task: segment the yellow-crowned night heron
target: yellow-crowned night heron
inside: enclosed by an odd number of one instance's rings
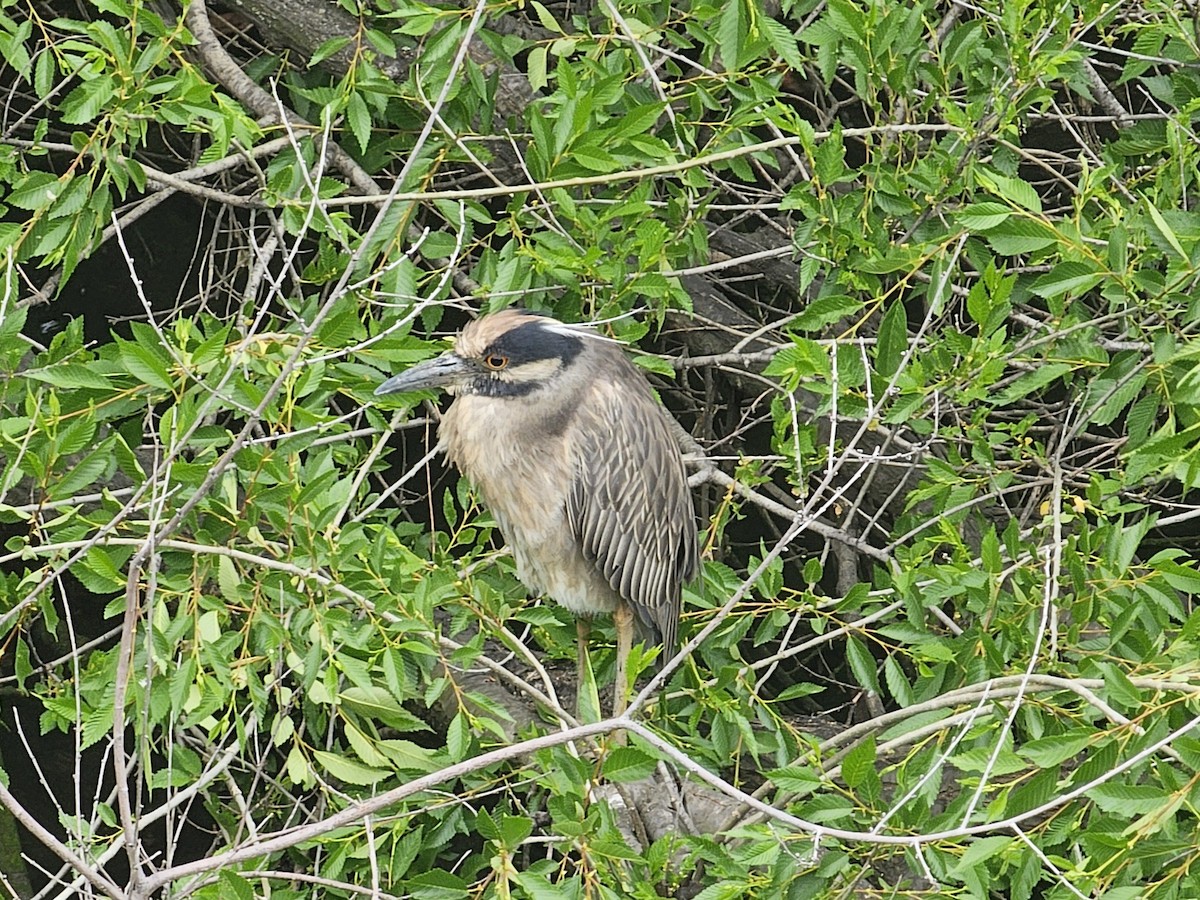
[[[612,612],[618,636],[615,713],[623,712],[627,689],[626,660],[633,640],[633,614],[660,639],[667,657],[676,650],[681,584],[695,576],[698,556],[694,512],[681,455],[666,415],[644,378],[616,343],[585,327],[565,324],[552,318],[510,309],[473,321],[459,334],[453,350],[386,380],[374,393],[381,395],[435,388],[457,396],[440,423],[440,442],[455,465],[474,484],[494,516],[514,555],[518,576],[529,588],[546,594],[577,615],[581,679],[590,616]]]

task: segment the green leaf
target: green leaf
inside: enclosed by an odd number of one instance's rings
[[[980,169],[976,173],[981,183],[990,186],[994,192],[1014,204],[1034,213],[1040,213],[1042,209],[1041,200],[1033,187],[1024,180],[1003,175],[993,170],[987,171]]]
[[[911,705],[914,701],[913,690],[900,665],[893,654],[889,654],[884,661],[884,668],[885,682],[892,697],[902,706]]]
[[[1153,223],[1171,249],[1184,261],[1190,261],[1189,255],[1182,245],[1179,238],[1158,209],[1153,204],[1146,202],[1146,209]]]
[[[1097,663],[1101,670],[1107,692],[1108,698],[1114,705],[1127,710],[1137,710],[1143,705],[1143,697],[1125,673],[1113,663],[1102,661]]]
[[[112,449],[106,446],[92,452],[74,464],[61,480],[50,484],[48,494],[55,499],[67,499],[75,496],[93,485],[107,469],[112,459]]]
[[[527,78],[533,91],[538,92],[545,88],[548,84],[547,69],[547,55],[548,51],[546,45],[538,45],[533,48],[526,57],[526,64]]]
[[[158,354],[141,345],[124,341],[118,341],[118,353],[125,369],[142,383],[155,387],[172,390],[174,386],[168,368]]]
[[[897,373],[908,346],[907,316],[903,303],[898,300],[893,302],[884,315],[880,324],[875,352],[877,373],[888,378]]]
[[[746,43],[748,29],[746,19],[745,0],[728,0],[720,5],[720,13],[716,29],[716,36],[724,71],[732,73],[737,71],[741,64],[741,52]]]
[[[255,892],[250,882],[227,867],[222,867],[219,872],[219,880],[222,897],[234,900],[254,900]]]
[[[797,38],[790,30],[777,20],[769,16],[763,16],[760,20],[760,24],[771,46],[790,68],[799,71],[803,70],[807,64],[807,60],[799,50]]]
[[[987,837],[977,838],[972,841],[958,863],[950,870],[952,875],[959,875],[1012,846],[1017,839],[1009,836],[999,835]]]
[[[379,686],[368,688],[353,686],[341,691],[339,695],[341,702],[351,709],[371,719],[380,721],[392,728],[406,732],[431,730],[427,724],[400,705],[386,688]]]
[[[346,121],[357,142],[361,153],[366,153],[370,142],[373,126],[372,120],[365,101],[360,93],[356,91],[349,95],[346,106]]]
[[[242,587],[242,579],[233,560],[229,556],[222,555],[217,557],[217,581],[222,596],[231,602],[241,602],[244,598]]]
[[[1062,262],[1049,272],[1038,278],[1030,288],[1033,293],[1046,299],[1067,295],[1073,296],[1084,293],[1096,286],[1103,279],[1104,274],[1096,271],[1094,267],[1084,262]]]
[[[531,0],[531,4],[542,27],[556,34],[565,34],[562,28],[544,5],[536,0]]]
[[[16,650],[14,662],[14,674],[17,679],[18,688],[24,692],[26,680],[33,674],[34,668],[31,661],[31,656],[28,645],[23,637],[17,637]]]
[[[313,757],[329,775],[347,784],[364,786],[374,784],[393,774],[388,770],[364,765],[341,754],[318,750],[312,751]]]
[[[791,766],[767,771],[766,775],[779,789],[798,796],[805,796],[814,792],[821,787],[821,780],[814,770],[808,767]]]
[[[451,760],[456,762],[464,759],[471,746],[471,737],[469,725],[464,714],[461,710],[455,715],[447,729],[447,752]]]
[[[830,324],[859,313],[863,306],[863,301],[847,295],[825,295],[807,303],[791,323],[791,327],[797,331],[816,332]]]
[[[967,206],[955,213],[955,219],[960,226],[974,232],[981,232],[995,228],[1009,219],[1014,214],[1011,208],[1003,204],[992,202],[982,202]]]
[[[1117,783],[1109,781],[1088,790],[1087,795],[1103,811],[1127,816],[1144,814],[1165,808],[1170,801],[1170,794],[1158,784],[1144,784],[1132,785]]]
[[[605,759],[602,768],[602,774],[610,781],[621,783],[636,781],[650,777],[657,764],[657,760],[635,747],[617,747],[612,750]]]
[[[95,389],[106,390],[110,389],[110,384],[104,376],[80,364],[70,363],[56,363],[52,367],[41,369],[31,369],[24,373],[27,377],[46,382],[56,387],[67,389]]]
[[[91,577],[85,580],[82,572],[76,570],[72,571],[84,581],[88,589],[98,593],[107,593],[125,588],[126,580],[107,549],[96,546],[89,549],[82,561],[82,567]]]
[[[775,699],[778,702],[784,702],[806,696],[810,696],[824,692],[826,688],[820,685],[804,682],[797,682],[790,685],[780,692]]]
[[[842,178],[846,174],[845,151],[840,128],[835,128],[825,140],[821,142],[813,154],[814,174],[818,182],[824,185],[832,185]]]
[[[1020,376],[1011,384],[996,395],[993,401],[996,406],[1004,406],[1040,390],[1071,372],[1074,368],[1072,364],[1060,362],[1044,363]]]
[[[415,900],[464,900],[470,895],[468,891],[469,882],[440,868],[414,876],[406,881],[405,886],[408,894]]]
[[[327,40],[319,46],[309,59],[308,66],[311,68],[315,67],[344,48],[351,42],[351,38],[347,36],[339,36]]]
[[[1043,738],[1025,743],[1017,752],[1021,756],[1027,758],[1041,769],[1056,768],[1064,762],[1096,745],[1098,736],[1089,731],[1078,733],[1069,733]]]
[[[501,816],[498,823],[498,841],[501,845],[511,849],[517,849],[533,832],[533,823],[529,818],[522,816],[509,815],[505,814]]]
[[[1038,221],[1014,218],[986,231],[984,238],[995,252],[1004,255],[1017,255],[1029,253],[1054,245],[1058,242],[1059,236],[1052,228]]]
[[[8,205],[24,210],[33,211],[47,208],[57,199],[66,186],[66,182],[46,172],[32,171],[17,181],[5,199]]]
[[[876,748],[874,735],[868,735],[864,740],[852,748],[843,759],[841,771],[843,779],[850,788],[858,788],[869,780],[875,773]]]
[[[115,82],[110,75],[100,74],[86,78],[67,96],[62,105],[62,121],[68,124],[85,124],[96,118],[107,103],[113,100],[117,95]]]
[[[306,784],[310,777],[309,765],[303,752],[298,744],[293,744],[285,763],[285,767],[289,780],[294,784]]]
[[[847,658],[853,674],[859,685],[868,690],[879,693],[880,691],[877,675],[876,661],[863,643],[853,636],[848,636],[847,641]]]
[[[390,739],[377,742],[377,747],[392,763],[398,770],[431,773],[443,767],[445,763],[445,756],[435,751],[420,746],[410,741],[399,739]]]

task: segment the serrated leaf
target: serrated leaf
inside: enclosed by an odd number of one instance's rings
[[[48,207],[56,200],[65,187],[65,181],[61,181],[49,173],[38,171],[29,173],[14,185],[12,190],[4,199],[8,205],[29,211],[34,211]]]
[[[868,737],[849,751],[843,759],[841,770],[843,780],[851,789],[856,788],[865,783],[874,772],[874,767],[876,756],[875,740],[873,734]]]
[[[863,644],[856,638],[850,635],[847,639],[846,649],[848,661],[855,678],[859,685],[868,690],[879,693],[879,686],[875,659]]]
[[[89,549],[82,561],[82,566],[88,570],[104,587],[100,588],[89,585],[89,589],[99,593],[105,593],[123,588],[126,580],[106,549],[97,546]]]
[[[61,388],[72,389],[95,389],[108,390],[111,386],[105,377],[81,364],[71,363],[57,363],[49,367],[41,369],[32,369],[25,372],[26,376]]]
[[[232,601],[239,601],[244,598],[241,587],[242,579],[233,560],[227,556],[218,556],[217,578],[218,584],[222,596]]]
[[[724,71],[735,72],[741,65],[740,57],[741,49],[746,43],[747,31],[744,0],[728,0],[720,5],[720,12],[716,29],[716,36]]]
[[[828,295],[817,298],[808,303],[792,321],[791,326],[794,330],[811,332],[819,330],[830,324],[859,312],[863,305],[862,301],[856,298],[844,295]]]
[[[891,695],[902,707],[910,705],[913,701],[913,690],[901,667],[893,655],[889,654],[884,661],[884,668],[885,682]]]
[[[443,767],[446,758],[435,751],[422,747],[410,741],[399,739],[389,739],[378,742],[377,746],[398,769],[430,773]]]
[[[955,213],[955,219],[961,227],[973,232],[987,231],[998,226],[1009,219],[1014,214],[1010,207],[996,202],[982,202],[967,206]]]
[[[998,194],[1018,206],[1035,213],[1040,213],[1042,209],[1041,199],[1031,185],[1022,179],[1003,175],[994,171],[977,170],[976,174],[981,182],[989,186]]]
[[[169,390],[174,387],[168,368],[157,354],[141,345],[123,341],[118,344],[118,351],[122,364],[127,371],[144,384]]]
[[[455,715],[447,729],[446,739],[447,743],[447,752],[451,760],[456,762],[464,759],[471,745],[471,736],[469,727],[464,714],[460,711]]]
[[[389,763],[388,758],[377,749],[375,740],[352,723],[348,721],[343,723],[344,733],[349,744],[354,753],[361,762],[368,766],[380,768],[387,767]]]
[[[402,707],[387,689],[381,686],[366,688],[359,686],[352,686],[340,692],[340,701],[346,704],[355,711],[369,718],[380,721],[400,731],[427,731],[431,730],[427,724]]]
[[[68,94],[62,105],[62,121],[68,124],[85,124],[96,118],[107,103],[116,96],[115,83],[110,75],[95,75],[82,81],[77,87]]]
[[[1087,791],[1087,795],[1102,811],[1130,815],[1138,815],[1162,809],[1170,802],[1170,795],[1163,787],[1153,784],[1130,785],[1111,782],[1106,782]]]
[[[365,101],[360,93],[354,92],[349,95],[346,107],[346,121],[359,146],[360,152],[365,153],[369,145],[372,132],[372,120]]]
[[[531,0],[531,4],[535,12],[542,27],[552,32],[560,35],[565,33],[553,16],[544,5],[536,0]]]
[[[227,867],[222,867],[219,873],[220,891],[220,896],[224,898],[231,898],[231,900],[254,900],[255,894],[253,887],[247,880]]]
[[[1004,255],[1018,255],[1033,252],[1056,244],[1059,238],[1056,232],[1048,226],[1032,220],[1013,218],[984,233],[984,238],[996,253]]]
[[[351,42],[351,38],[347,36],[339,36],[327,40],[319,46],[309,59],[308,66],[311,68],[316,66],[326,59],[335,54],[345,47]]]
[[[907,316],[903,303],[896,301],[885,312],[879,327],[875,354],[876,358],[876,370],[885,377],[890,377],[896,373],[908,348]]]
[[[29,648],[23,637],[17,638],[14,666],[14,673],[20,690],[24,690],[27,679],[33,674],[34,668],[32,664]]]
[[[222,633],[220,625],[219,614],[216,610],[206,610],[199,618],[197,622],[197,632],[201,645],[208,645],[214,643],[220,638]]]
[[[517,848],[532,834],[533,822],[528,817],[504,814],[500,816],[498,823],[499,841],[502,845],[511,849]]]
[[[1053,363],[1043,363],[1031,371],[1024,373],[995,397],[994,402],[997,406],[1003,406],[1036,392],[1067,375],[1074,367],[1068,363],[1057,362]]]
[[[809,767],[787,766],[783,768],[767,771],[766,775],[779,789],[798,796],[804,796],[813,792],[820,788],[822,779]]]
[[[389,770],[365,765],[340,754],[315,749],[312,753],[315,760],[330,775],[344,783],[363,786],[372,785],[392,774]]]
[[[548,50],[545,45],[538,45],[531,50],[526,59],[526,66],[527,78],[534,93],[540,91],[547,86],[547,56]]]
[[[1070,261],[1058,264],[1049,272],[1038,278],[1030,288],[1033,293],[1047,299],[1061,296],[1082,294],[1096,286],[1104,277],[1103,273],[1097,272],[1094,267],[1084,262]]]
[[[1154,205],[1147,202],[1146,207],[1155,227],[1156,227],[1172,250],[1184,261],[1189,261],[1189,255],[1184,248],[1176,234],[1162,214]]]
[[[799,51],[797,38],[791,30],[775,19],[769,16],[763,16],[760,20],[761,27],[771,46],[788,65],[792,69],[800,71],[806,67],[807,61]]]
[[[593,172],[600,174],[606,174],[621,168],[621,163],[610,155],[596,148],[579,146],[570,150],[568,154],[571,161]]]
[[[612,782],[625,783],[639,780],[649,777],[653,772],[657,764],[655,759],[639,749],[632,747],[617,747],[612,750],[605,759],[602,769],[603,776]]]
[[[971,842],[957,864],[951,870],[951,874],[959,875],[981,863],[1012,845],[1016,838],[1001,835],[977,838]]]
[[[809,696],[821,693],[826,689],[823,686],[805,682],[791,684],[775,697],[777,702],[782,702],[806,696]]]
[[[285,767],[289,780],[294,784],[302,784],[307,782],[310,774],[308,762],[304,754],[300,748],[299,744],[294,744],[287,757]]]
[[[94,484],[107,469],[111,460],[111,452],[107,449],[97,449],[76,463],[62,479],[49,485],[48,495],[57,499],[67,499],[75,496]]]
[[[1068,733],[1027,742],[1016,752],[1021,756],[1028,759],[1040,768],[1047,769],[1056,767],[1075,756],[1096,745],[1097,736],[1091,733],[1072,734]]]
[[[1118,706],[1127,709],[1139,709],[1143,703],[1143,697],[1125,673],[1120,670],[1116,665],[1108,662],[1100,662],[1099,664],[1109,700]]]

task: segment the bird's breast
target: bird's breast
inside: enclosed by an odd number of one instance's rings
[[[586,559],[567,518],[567,500],[576,475],[568,434],[510,401],[475,395],[458,396],[443,418],[439,435],[449,458],[478,491],[491,512],[515,557],[519,578],[534,591],[543,592],[575,613],[607,613],[615,609],[619,598],[590,561]]]

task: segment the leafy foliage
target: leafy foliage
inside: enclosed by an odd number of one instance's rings
[[[999,10],[929,3],[605,0],[592,10],[538,1],[461,7],[404,0],[322,7],[347,30],[315,34],[299,59],[263,18],[254,42],[195,2],[176,18],[134,0],[94,0],[89,6],[0,4],[7,123],[0,147],[0,530],[0,677],[9,698],[0,806],[44,824],[65,884],[107,896],[321,896],[510,897],[823,897],[915,891],[931,897],[1197,897],[1197,548],[1193,491],[1200,486],[1200,350],[1197,343],[1196,32],[1172,4],[1005,4]],[[602,721],[596,687],[612,677],[612,647],[596,641],[575,712],[573,623],[562,609],[529,601],[471,489],[428,465],[431,421],[417,404],[376,406],[370,393],[382,376],[434,354],[465,314],[521,302],[638,344],[663,396],[702,443],[704,578],[686,592],[683,638],[703,637],[629,722]],[[665,768],[685,774],[696,806],[662,833],[626,810],[671,807]],[[177,268],[144,217],[168,202],[194,239]],[[78,316],[47,336],[43,316],[88,291]],[[38,747],[59,740],[71,765],[37,773]],[[95,287],[118,272],[129,308]]]

